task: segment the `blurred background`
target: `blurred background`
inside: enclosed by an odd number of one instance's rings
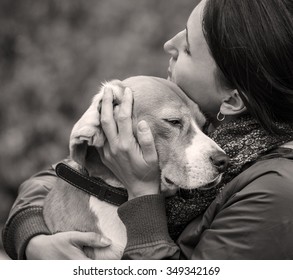
[[[92,97],[97,91],[101,82],[116,78],[121,79],[140,74],[166,77],[169,57],[163,50],[163,43],[185,27],[188,16],[198,1],[183,0],[43,0],[0,0],[0,170],[0,228],[1,232],[20,184],[30,176],[67,156],[68,152],[68,140],[71,128],[88,106]],[[0,238],[0,259],[8,258],[3,251],[2,241]]]

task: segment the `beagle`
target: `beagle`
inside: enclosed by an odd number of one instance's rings
[[[194,102],[188,98],[182,90],[173,83],[167,80],[155,77],[143,76],[135,76],[122,81],[114,80],[103,84],[99,92],[94,97],[90,106],[74,126],[70,138],[70,155],[74,162],[72,167],[81,172],[84,167],[87,171],[89,176],[83,176],[93,180],[99,178],[118,190],[125,189],[121,183],[107,167],[103,165],[96,150],[104,145],[105,137],[100,125],[100,111],[103,94],[106,87],[112,88],[114,95],[114,106],[120,103],[125,87],[129,87],[133,92],[134,99],[132,120],[134,135],[136,135],[137,123],[141,120],[147,121],[154,136],[155,145],[158,155],[161,174],[161,191],[167,195],[173,195],[179,188],[192,189],[204,186],[210,186],[218,184],[227,164],[228,158],[220,147],[202,131],[207,120]],[[91,250],[87,250],[87,254],[94,259],[121,259],[127,241],[126,230],[117,213],[117,206],[102,200],[77,188],[73,188],[70,184],[65,182],[50,191],[45,201],[44,210],[44,216],[47,226],[52,232],[69,231],[73,230],[84,231],[95,231],[111,239],[112,243],[109,247]]]

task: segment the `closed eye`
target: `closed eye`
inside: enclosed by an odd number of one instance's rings
[[[187,45],[185,48],[184,46],[184,53],[185,53],[190,56],[191,54],[190,50],[189,49]]]
[[[182,123],[180,119],[165,119],[163,120],[173,126],[180,127],[180,128],[182,127]]]

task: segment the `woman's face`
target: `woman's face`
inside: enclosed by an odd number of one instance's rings
[[[202,0],[199,4],[192,12],[188,20],[186,28],[164,44],[165,51],[171,55],[168,71],[168,79],[175,83],[194,101],[198,104],[203,112],[204,112],[213,120],[218,112],[222,102],[224,89],[221,88],[216,78],[216,65],[212,57],[209,52],[208,46],[205,40],[202,29],[202,16],[203,10],[206,0]]]

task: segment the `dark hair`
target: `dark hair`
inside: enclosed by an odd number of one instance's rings
[[[293,123],[293,0],[208,0],[205,7],[203,17],[203,32],[211,53],[217,65],[225,78],[226,86],[238,90],[249,112],[254,116],[267,131],[276,132],[273,125],[273,121]]]

